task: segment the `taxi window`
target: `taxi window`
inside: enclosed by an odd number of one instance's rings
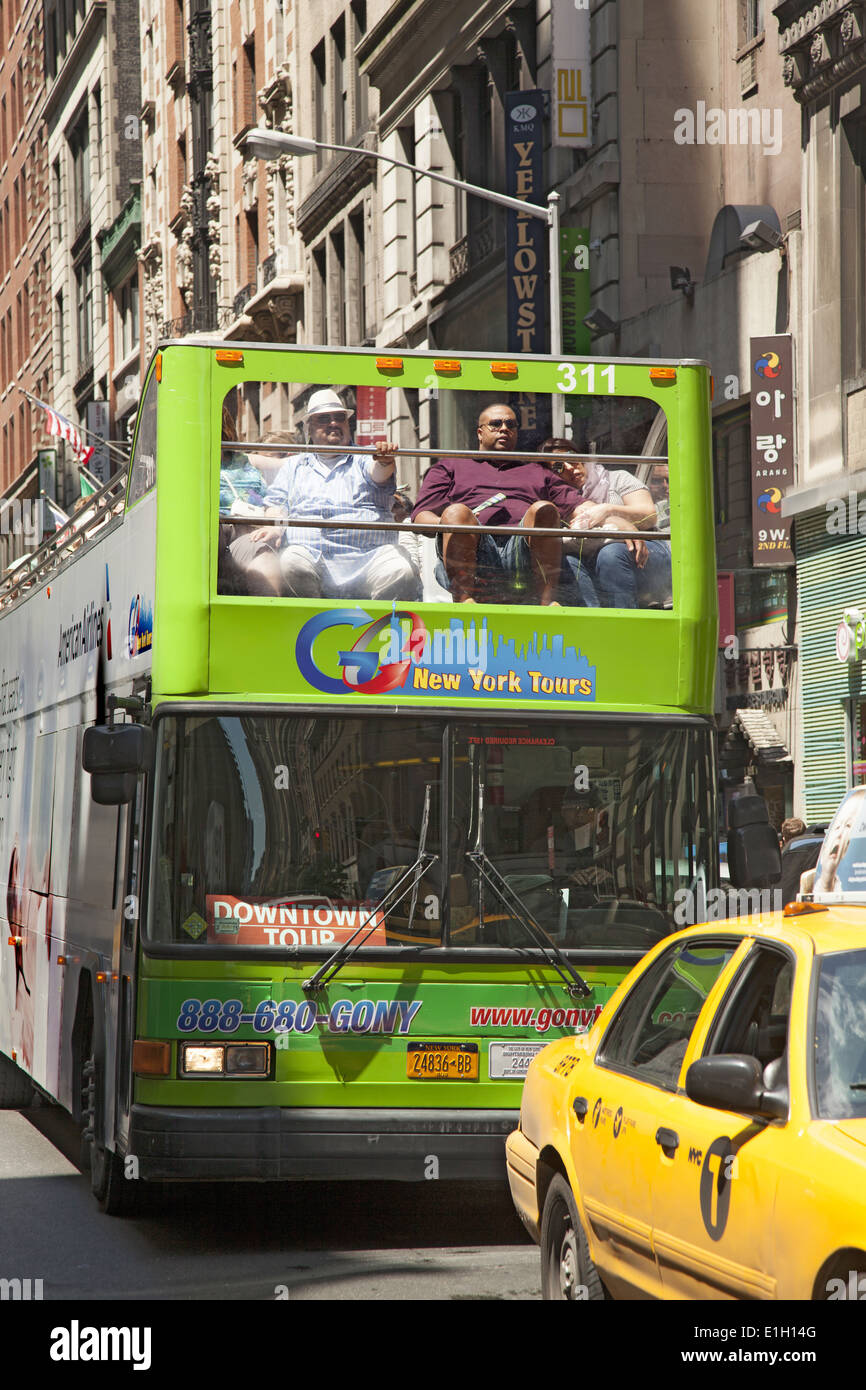
[[[599,1065],[627,1073],[666,1089],[675,1090],[687,1047],[699,1015],[716,980],[731,959],[738,942],[708,943],[691,941],[682,942],[665,952],[629,992],[602,1044],[597,1061]]]
[[[767,1084],[777,1084],[785,1079],[789,1015],[795,963],[782,951],[758,945],[752,949],[736,977],[710,1034],[704,1055],[745,1054],[756,1057],[765,1071],[775,1063]]]

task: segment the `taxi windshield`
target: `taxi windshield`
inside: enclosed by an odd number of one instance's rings
[[[866,1117],[866,950],[852,950],[830,954],[820,959],[815,1011],[813,1052],[818,1116],[827,1119],[845,1119]]]

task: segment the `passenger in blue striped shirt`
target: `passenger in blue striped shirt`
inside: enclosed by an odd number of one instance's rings
[[[314,392],[308,403],[306,423],[310,452],[295,455],[284,464],[264,496],[267,510],[299,519],[389,521],[395,489],[393,445],[378,443],[374,455],[317,453],[314,446],[351,445],[350,413],[335,391],[326,389]],[[278,554],[285,596],[410,600],[421,598],[420,576],[407,552],[398,546],[396,532],[289,526]]]

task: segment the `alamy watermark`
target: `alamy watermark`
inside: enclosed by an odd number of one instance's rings
[[[694,111],[689,108],[678,108],[674,114],[674,142],[680,145],[752,145],[762,147],[764,155],[777,156],[782,150],[782,110],[751,107],[726,110],[707,106],[706,102],[699,100]]]
[[[42,535],[45,525],[45,509],[42,499],[8,499],[0,502],[0,535],[22,535],[27,541],[34,542]]]
[[[44,1282],[42,1278],[35,1279],[27,1278],[0,1278],[0,1301],[38,1301],[43,1300],[44,1296],[43,1288]]]
[[[839,497],[828,500],[826,504],[826,532],[831,535],[866,535],[866,495],[861,499],[857,492],[849,491],[846,497]]]
[[[757,916],[781,911],[783,907],[782,893],[780,889],[754,889],[722,888],[706,890],[700,882],[695,889],[679,889],[674,894],[674,922],[679,926],[692,925],[720,921],[747,915]]]

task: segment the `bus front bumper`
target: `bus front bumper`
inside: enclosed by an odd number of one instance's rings
[[[383,1180],[412,1182],[432,1179],[449,1180],[506,1181],[505,1138],[518,1124],[517,1110],[440,1110],[228,1108],[166,1108],[132,1105],[126,1154],[137,1156],[139,1176],[145,1180]]]

